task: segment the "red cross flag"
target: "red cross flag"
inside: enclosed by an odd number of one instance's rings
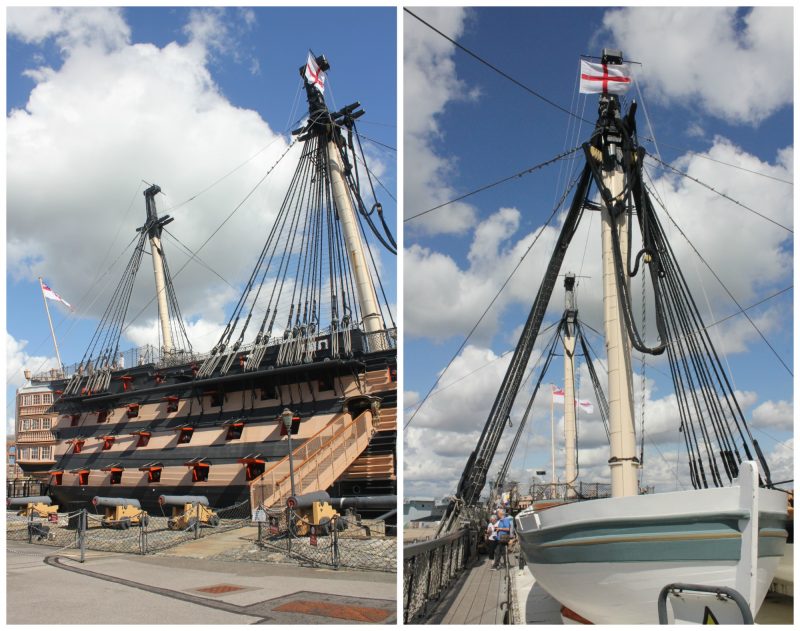
[[[565,394],[563,388],[559,388],[554,385],[553,384],[552,389],[553,403],[559,403],[563,404],[565,400]]]
[[[580,94],[623,94],[631,87],[630,64],[614,64],[592,63],[581,59]]]
[[[305,70],[305,77],[308,82],[318,89],[321,94],[324,94],[325,82],[325,73],[322,71],[311,53],[309,51],[307,63]]]

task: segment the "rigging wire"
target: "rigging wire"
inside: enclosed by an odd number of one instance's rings
[[[435,32],[458,48],[527,92],[555,108],[572,117],[578,118],[592,125],[592,123],[558,104],[514,78],[485,59],[456,41],[404,6],[404,11]]]
[[[408,427],[416,415],[427,400],[441,379],[455,360],[458,355],[463,349],[473,334],[520,267],[522,263],[535,245],[543,233],[545,229],[556,215],[559,209],[573,188],[577,185],[580,175],[571,184],[566,190],[546,221],[542,226],[511,272],[467,335],[453,356],[428,391],[425,396],[404,425],[404,430]]]
[[[579,145],[548,160],[504,178],[478,188],[474,190],[424,211],[418,213],[404,219],[404,223],[412,220],[446,206],[462,200],[466,198],[489,189],[516,178],[520,178],[546,166],[554,163],[580,150],[583,148]]]
[[[726,194],[719,191],[709,185],[661,160],[654,155],[648,154],[649,157],[656,162],[662,167],[697,183],[718,195],[781,228],[793,234],[793,230],[790,228],[767,216],[732,198]]]
[[[666,207],[660,204],[661,208],[698,257],[714,277],[750,323],[781,364],[788,373],[793,376],[793,372],[759,328],[736,299],[718,275],[706,260],[699,252],[691,241],[666,208]],[[646,190],[650,189],[645,184]]]

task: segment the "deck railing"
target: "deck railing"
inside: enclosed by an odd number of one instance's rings
[[[470,528],[462,528],[454,533],[428,541],[404,546],[403,563],[403,603],[405,624],[421,623],[429,616],[434,605],[447,591],[461,573],[477,555],[477,532]]]

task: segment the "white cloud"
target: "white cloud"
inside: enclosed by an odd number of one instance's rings
[[[141,179],[159,184],[165,193],[157,198],[160,214],[169,213],[177,219],[167,229],[193,250],[200,246],[286,149],[287,143],[256,112],[235,107],[220,92],[206,66],[208,47],[218,46],[220,14],[213,12],[192,13],[190,44],[172,43],[160,48],[150,44],[127,44],[124,37],[116,38],[116,47],[98,47],[86,43],[81,27],[62,35],[72,45],[60,69],[40,68],[34,72],[36,83],[24,108],[13,110],[7,117],[8,270],[17,278],[33,279],[41,274],[84,315],[99,317],[131,253],[126,252],[97,288],[96,277],[107,270],[145,218]],[[266,238],[267,230],[286,189],[296,156],[293,151],[200,254],[201,258],[233,285],[247,277]],[[230,299],[232,290],[199,264],[191,263],[176,277],[187,258],[167,236],[165,247],[184,315],[206,334],[222,319],[223,303],[208,298],[215,295]],[[134,315],[153,297],[152,277],[144,260],[128,313]],[[15,10],[13,35],[36,41],[62,31],[51,25],[36,35],[25,10]],[[267,146],[265,151],[193,202],[170,210]],[[75,15],[58,23],[64,30],[89,20],[77,9]],[[156,309],[152,305],[134,325],[144,327]],[[101,294],[90,306],[87,294]]]
[[[750,9],[731,7],[630,7],[605,12],[604,26],[627,57],[643,63],[641,79],[647,90],[646,94],[664,103],[697,104],[713,115],[735,123],[757,123],[792,101],[793,20],[791,7],[757,7]]]
[[[96,47],[108,51],[115,50],[127,44],[130,39],[130,29],[124,20],[121,9],[116,8],[64,7],[51,8],[45,7],[9,7],[7,11],[7,30],[9,35],[14,36],[29,44],[38,44],[52,37],[66,54],[78,47]]]
[[[16,389],[25,384],[24,370],[28,369],[34,374],[42,373],[58,367],[58,363],[55,357],[41,355],[31,355],[25,350],[29,343],[27,340],[18,340],[7,332],[6,337],[6,376],[8,389]]]
[[[752,412],[752,426],[759,429],[762,428],[784,430],[792,431],[794,423],[794,417],[793,402],[781,400],[777,401],[768,400],[757,406]]]
[[[411,16],[405,15],[404,39],[404,146],[405,150],[404,203],[406,217],[411,216],[456,197],[457,193],[447,182],[458,167],[455,158],[442,154],[439,144],[443,138],[438,119],[453,100],[475,98],[478,94],[457,77],[453,45]],[[406,224],[406,229],[430,234],[441,233],[463,233],[475,222],[475,211],[469,204],[458,202],[448,206],[446,210],[434,212]],[[463,8],[416,8],[414,12],[453,38],[458,38],[464,31],[467,13]]]

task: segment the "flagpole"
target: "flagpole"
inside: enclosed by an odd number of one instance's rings
[[[553,489],[553,493],[555,493],[556,477],[555,441],[554,418],[554,397],[551,390],[551,457],[552,461],[551,478]]]
[[[52,320],[44,290],[42,277],[39,277],[40,287],[47,315],[54,346],[57,359],[59,372],[63,371],[63,365],[61,361],[60,355],[54,330]]]

